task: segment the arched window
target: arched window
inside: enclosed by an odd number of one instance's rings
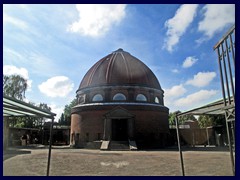
[[[94,97],[92,99],[93,102],[99,101],[103,101],[103,96],[101,94],[98,94],[94,95]]]
[[[158,103],[159,105],[159,98],[157,97],[155,97],[155,103]]]
[[[113,98],[114,101],[122,101],[126,100],[126,96],[125,95],[121,93],[118,93],[114,95]]]
[[[147,101],[147,100],[146,96],[142,94],[138,94],[136,98],[136,101]]]

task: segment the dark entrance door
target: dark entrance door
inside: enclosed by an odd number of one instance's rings
[[[112,119],[112,140],[119,141],[126,141],[128,138],[128,132],[127,119]]]

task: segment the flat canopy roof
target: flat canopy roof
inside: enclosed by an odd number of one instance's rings
[[[233,101],[233,98],[231,98],[231,104],[225,107],[224,104],[224,100],[222,99],[208,104],[194,109],[190,110],[177,114],[178,118],[179,116],[188,115],[217,115],[222,114],[224,115],[226,109],[231,109],[235,107],[235,106],[232,101]]]
[[[50,137],[49,150],[48,157],[47,172],[47,176],[49,175],[50,163],[51,155],[52,137],[52,127],[54,119],[55,114],[51,112],[40,108],[25,102],[3,95],[3,116],[6,117],[29,117],[27,116],[36,117],[43,117],[47,118],[52,119],[51,127],[50,132]]]
[[[25,102],[3,95],[3,116],[6,117],[11,117],[16,116],[21,117],[28,116],[39,117],[43,117],[52,119],[57,115],[49,111],[45,110]]]

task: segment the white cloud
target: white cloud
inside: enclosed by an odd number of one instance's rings
[[[21,29],[26,30],[24,29],[28,28],[28,25],[24,21],[17,18],[13,17],[10,16],[5,13],[3,13],[3,25],[6,25],[8,23],[20,28]]]
[[[188,108],[192,108],[200,105],[206,103],[206,100],[208,100],[217,94],[219,92],[216,90],[201,90],[197,92],[189,95],[184,98],[181,98],[175,101],[174,104],[174,105],[182,108],[186,107]]]
[[[182,84],[174,86],[172,88],[168,89],[165,90],[165,95],[166,99],[168,96],[168,98],[177,97],[181,96],[187,91]]]
[[[189,68],[190,67],[198,61],[198,59],[194,57],[190,56],[186,58],[183,63],[182,67],[185,68]]]
[[[172,107],[173,105],[174,100],[178,97],[179,97],[185,94],[187,91],[181,83],[180,85],[176,85],[169,89],[165,89],[164,92],[165,90],[164,97],[164,104],[168,107]]]
[[[32,80],[29,79],[28,70],[24,68],[17,68],[16,66],[8,65],[4,65],[3,68],[3,74],[8,76],[13,75],[19,75],[23,77],[23,78],[27,80],[28,87],[27,91],[31,91]]]
[[[170,52],[174,51],[173,50],[173,46],[175,46],[179,41],[180,37],[184,34],[186,30],[193,20],[195,16],[197,9],[198,5],[194,4],[184,4],[177,10],[174,17],[170,19],[165,22],[165,27],[167,27],[168,28],[167,33],[167,37],[165,40],[164,48],[165,48]]]
[[[186,84],[192,85],[198,87],[202,87],[206,86],[215,78],[216,74],[215,72],[199,72],[198,74],[194,75],[194,78],[187,81]]]
[[[236,23],[235,22],[235,5],[233,4],[208,4],[203,7],[204,15],[204,19],[198,23],[198,30],[204,33],[205,37],[206,35],[205,39],[208,38],[208,39],[212,37],[216,32],[220,31],[225,27],[230,24]],[[203,37],[202,39],[196,40],[200,43],[205,40],[204,39]]]
[[[4,47],[3,46],[3,50],[4,54],[8,55],[12,58],[17,59],[24,59],[24,57],[19,53],[11,49]]]
[[[15,74],[13,75],[19,75],[26,79],[29,79],[28,73],[27,69],[23,68],[18,68],[15,66],[8,65],[4,65],[3,70],[3,74],[5,75],[9,75],[7,76]]]
[[[179,73],[179,70],[177,69],[172,69],[171,71],[174,73]]]
[[[73,23],[68,29],[68,31],[74,32],[78,32],[84,35],[94,37],[105,34],[111,27],[113,25],[118,23],[124,18],[126,13],[125,12],[126,5],[122,4],[77,4],[76,7],[79,13],[79,20]]]
[[[64,76],[55,76],[42,83],[38,86],[39,90],[44,94],[50,97],[64,97],[68,95],[72,90],[74,86],[74,84],[70,81],[68,77]]]

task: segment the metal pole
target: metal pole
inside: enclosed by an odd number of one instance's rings
[[[232,73],[230,61],[230,58],[228,50],[229,48],[228,49],[227,38],[225,41],[225,46],[227,55],[228,69],[230,76],[230,81],[232,93],[234,104],[235,102],[235,91],[234,86]],[[231,104],[231,101],[228,103]]]
[[[43,122],[43,118],[41,121],[41,130],[42,134],[41,132],[42,145],[44,145],[44,131]]]
[[[210,146],[209,136],[208,129],[207,127],[206,130],[207,136],[208,146]]]
[[[229,81],[228,77],[228,73],[227,72],[225,58],[225,54],[223,46],[223,44],[221,44],[222,55],[223,61],[223,65],[224,69],[223,67],[226,82],[225,83],[227,91],[228,99],[228,105],[230,105],[231,101],[231,99],[229,89],[229,85],[228,81]],[[223,86],[224,88],[224,83]]]
[[[182,154],[180,141],[179,130],[178,119],[177,115],[175,119],[176,123],[176,128],[177,136],[178,146],[180,158],[181,168],[182,172],[182,176],[185,176],[184,167],[183,157]]]
[[[47,174],[45,175],[49,176],[50,165],[51,155],[52,141],[53,130],[53,126],[54,118],[52,118],[52,121],[50,127],[50,135],[49,148],[48,157],[47,170]]]
[[[219,65],[220,75],[222,89],[222,93],[224,102],[224,106],[226,106],[226,98],[224,88],[224,83],[222,70],[221,61],[221,56],[220,52],[219,47],[217,48],[218,58]],[[223,57],[223,53],[222,51],[222,55]]]
[[[222,73],[224,70],[225,74],[226,83],[227,87],[228,95],[229,97],[228,81],[227,82],[226,69],[224,55],[223,46],[221,45],[222,54],[223,55],[220,55],[219,51],[220,47],[217,48],[218,52],[219,62],[220,75],[221,79],[222,91],[224,103],[224,106],[227,106],[225,92],[225,90],[223,78],[223,73]],[[235,175],[235,169],[233,156],[232,145],[230,137],[229,129],[227,112],[225,111],[226,128],[227,132],[229,147],[231,162],[233,175]],[[221,56],[223,61],[224,69],[222,69],[221,64]],[[229,102],[230,104],[230,99]]]
[[[230,33],[230,39],[231,49],[233,62],[234,66],[234,71],[235,69],[235,47],[233,47],[232,33],[231,35]]]
[[[230,57],[229,57],[227,41],[228,36],[230,36],[230,43],[232,52],[232,56],[234,64],[234,71],[235,69],[235,42],[233,45],[232,37],[231,35],[234,31],[234,38],[235,36],[235,24],[228,33],[214,48],[214,51],[217,47],[218,58],[220,73],[221,82],[223,99],[225,107],[231,105],[231,99],[229,91],[228,80],[227,71],[226,69],[225,54],[223,46],[224,41],[225,41],[226,53],[228,61],[228,64],[230,64]],[[229,126],[228,122],[230,121],[229,115],[227,110],[225,110],[225,113],[226,127],[230,153],[232,169],[233,175],[235,175],[235,164],[233,155],[232,144],[230,135],[229,130]],[[225,90],[223,76],[223,72],[224,72],[226,83],[226,88]],[[227,91],[228,99],[228,105],[226,101],[226,96],[225,91]],[[232,77],[230,77],[231,79],[232,91],[233,89],[233,86]],[[231,66],[229,66],[230,75],[232,75],[231,70]],[[235,97],[233,98],[234,102],[234,111],[235,109]],[[223,62],[223,68],[222,70],[221,63],[221,59]],[[221,53],[223,54],[220,54],[220,47],[221,49]],[[234,92],[233,90],[233,96],[235,95]],[[233,135],[234,137],[234,133],[233,131]],[[234,48],[233,46],[234,44]]]
[[[235,129],[234,131],[235,128],[233,122],[233,120],[231,120],[231,128],[233,141],[234,149],[235,147]],[[234,120],[235,122],[235,119]]]
[[[106,124],[107,118],[105,118],[104,121],[104,131],[103,140],[107,140],[106,137]]]
[[[229,131],[229,127],[227,117],[227,112],[225,109],[225,113],[226,127],[228,139],[229,149],[230,153],[231,163],[233,175],[235,175],[235,166],[233,154],[232,147],[232,145]]]

